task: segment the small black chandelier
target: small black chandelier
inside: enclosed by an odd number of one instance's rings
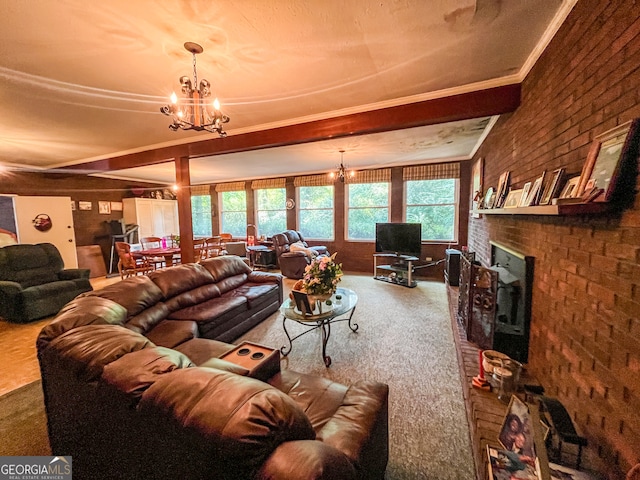
[[[166,115],[172,117],[173,123],[168,126],[173,132],[179,129],[186,130],[207,131],[213,133],[218,133],[220,137],[226,137],[227,133],[223,130],[223,124],[229,122],[230,118],[222,113],[220,109],[220,103],[216,97],[213,102],[207,102],[207,98],[211,96],[211,85],[205,78],[198,84],[196,65],[196,55],[204,52],[201,45],[191,42],[186,42],[183,47],[193,55],[193,81],[186,75],[179,78],[182,89],[183,98],[179,99],[174,91],[171,96],[171,104],[161,107],[160,111]]]
[[[339,180],[343,184],[347,178],[351,178],[355,176],[355,171],[348,171],[344,165],[343,160],[344,150],[338,150],[341,154],[341,160],[340,165],[337,170],[337,172],[330,172],[330,178]]]

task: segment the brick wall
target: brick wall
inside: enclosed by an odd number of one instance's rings
[[[547,394],[558,397],[566,406],[581,433],[590,439],[585,463],[600,470],[611,478],[618,478],[640,459],[640,196],[628,191],[631,207],[619,213],[596,216],[559,217],[486,215],[469,221],[469,246],[486,265],[490,258],[489,240],[497,241],[535,258],[535,264],[529,368],[545,387]],[[626,1],[585,0],[579,1],[522,85],[522,104],[513,114],[502,116],[476,156],[485,158],[485,187],[497,185],[499,175],[506,170],[512,171],[512,184],[517,189],[546,171],[562,167],[572,174],[580,172],[594,136],[640,115],[640,2]]]

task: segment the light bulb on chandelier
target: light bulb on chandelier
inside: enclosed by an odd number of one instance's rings
[[[198,84],[196,65],[196,55],[203,52],[203,48],[198,44],[191,42],[186,42],[183,47],[193,55],[193,81],[187,76],[182,76],[179,80],[182,90],[183,98],[179,99],[174,91],[170,97],[171,103],[159,109],[164,114],[173,118],[173,123],[168,127],[175,132],[179,129],[186,130],[206,131],[219,134],[220,137],[226,137],[227,133],[223,129],[223,124],[229,122],[230,118],[221,112],[220,103],[216,97],[213,102],[207,102],[207,98],[211,96],[211,83],[204,79]]]
[[[343,150],[338,150],[341,154],[341,160],[340,165],[337,170],[337,172],[331,172],[329,175],[331,179],[337,179],[344,184],[347,178],[352,178],[355,176],[355,172],[352,170],[348,172],[343,162],[343,158],[345,151]]]

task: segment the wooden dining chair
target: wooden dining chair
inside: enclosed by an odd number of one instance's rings
[[[193,239],[194,255],[194,262],[199,262],[207,258],[207,239]]]
[[[179,236],[177,235],[173,235],[172,233],[172,235],[165,237],[168,246],[175,248],[179,247]],[[181,255],[182,254],[178,253],[173,255],[172,260],[173,265],[177,265],[181,263]]]
[[[223,248],[221,238],[220,236],[214,236],[206,239],[206,258],[210,258],[222,255],[223,253]]]
[[[131,250],[131,245],[125,242],[115,242],[115,248],[119,258],[118,265],[118,270],[122,279],[140,274],[146,275],[148,273],[154,270],[154,268],[149,262],[145,256],[134,256]]]
[[[150,236],[141,238],[140,241],[143,250],[162,247],[162,239],[159,237]],[[158,269],[162,268],[166,265],[164,257],[160,256],[152,256],[148,258],[148,262],[152,265],[154,269]]]

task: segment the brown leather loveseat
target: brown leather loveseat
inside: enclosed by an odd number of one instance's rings
[[[150,275],[149,280],[162,292],[161,296],[140,276],[73,299],[40,333],[37,343],[52,454],[72,456],[74,479],[290,479],[383,479],[388,457],[387,385],[366,380],[346,386],[318,377],[277,368],[263,379],[251,378],[249,370],[222,358],[237,346],[201,337],[202,314],[219,306],[215,303],[199,309],[194,301],[211,295],[211,284],[198,285],[208,265],[187,264]],[[255,278],[221,294],[233,297],[247,295],[258,305],[260,296],[250,289],[264,287]],[[222,291],[235,282],[232,275],[214,283]],[[199,319],[187,319],[185,311],[191,311]],[[178,294],[187,283],[194,287]],[[235,317],[227,310],[227,323]],[[182,270],[193,270],[191,278]],[[180,318],[169,318],[181,310]]]

